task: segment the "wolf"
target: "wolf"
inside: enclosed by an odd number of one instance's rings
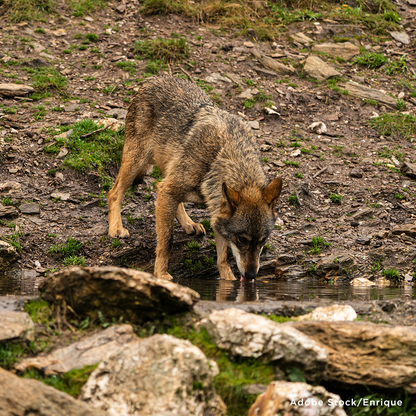
[[[133,182],[138,182],[151,164],[157,165],[164,178],[157,187],[156,222],[157,242],[154,275],[159,278],[171,280],[172,276],[168,272],[168,262],[173,243],[173,232],[175,216],[185,233],[192,235],[204,235],[205,230],[202,224],[193,222],[184,210],[184,202],[205,203],[209,211],[216,244],[218,269],[221,279],[236,280],[227,260],[228,246],[232,250],[242,280],[255,278],[259,269],[259,259],[262,248],[273,228],[276,219],[275,206],[282,188],[282,178],[276,178],[269,182],[263,170],[255,140],[249,125],[236,116],[221,109],[197,85],[181,78],[165,75],[146,79],[140,86],[128,109],[125,128],[125,140],[120,169],[113,187],[108,194],[109,212],[109,237],[129,237],[129,232],[122,226],[121,205],[125,192]]]

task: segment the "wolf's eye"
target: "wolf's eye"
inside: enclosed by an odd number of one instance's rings
[[[248,244],[249,242],[250,241],[246,238],[241,236],[239,238],[238,236],[238,241],[242,244]]]

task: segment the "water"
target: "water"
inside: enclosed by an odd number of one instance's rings
[[[14,269],[7,272],[3,275],[0,274],[0,296],[8,295],[23,296],[38,296],[39,292],[38,289],[39,285],[44,279],[44,277],[40,276],[36,271],[27,269]]]
[[[389,287],[359,287],[346,284],[339,285],[316,281],[293,282],[259,279],[254,283],[248,282],[193,279],[175,279],[174,281],[188,287],[192,288],[200,294],[202,300],[245,302],[286,301],[307,301],[323,299],[337,301],[344,301],[348,300],[360,301],[379,300],[406,299],[416,298],[416,289],[411,286]]]
[[[416,287],[409,286],[359,287],[346,284],[331,284],[325,281],[307,280],[299,282],[258,278],[255,282],[223,281],[214,279],[206,280],[200,278],[196,279],[188,279],[180,278],[173,281],[191,288],[200,294],[202,300],[241,302],[288,301],[307,301],[323,299],[337,301],[353,300],[358,301],[376,300],[409,299],[416,298]],[[15,269],[10,271],[5,275],[0,275],[0,296],[17,296],[30,297],[39,295],[38,288],[44,277],[39,275],[35,270]]]

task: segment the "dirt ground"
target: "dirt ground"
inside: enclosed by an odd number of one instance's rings
[[[9,23],[4,17],[0,22],[0,83],[20,82],[28,86],[33,81],[25,66],[50,65],[68,80],[66,94],[52,91],[51,96],[38,99],[2,98],[0,102],[0,183],[18,182],[22,187],[0,189],[0,204],[19,208],[17,215],[0,217],[0,238],[21,244],[19,268],[34,270],[42,276],[63,266],[64,254],[51,252],[51,246],[65,244],[69,237],[83,243],[75,255],[85,258],[85,265],[120,265],[152,271],[155,257],[155,178],[149,175],[124,201],[123,220],[132,237],[119,242],[107,237],[107,216],[106,193],[99,175],[95,171],[78,172],[65,165],[65,156],[43,152],[53,141],[53,129],[69,126],[83,119],[99,120],[114,113],[122,120],[128,105],[146,62],[135,60],[131,46],[137,40],[171,37],[172,32],[185,37],[192,48],[191,57],[180,64],[171,63],[166,70],[178,75],[203,80],[203,85],[222,108],[251,122],[261,150],[264,167],[270,178],[282,176],[284,187],[277,207],[279,219],[263,254],[262,273],[280,279],[306,279],[312,277],[334,282],[346,281],[358,276],[381,281],[387,279],[411,282],[416,266],[415,240],[409,233],[393,234],[398,225],[415,224],[416,182],[400,173],[400,164],[416,160],[414,138],[396,134],[388,136],[369,126],[372,116],[398,111],[391,107],[343,94],[329,82],[318,83],[304,75],[301,68],[311,49],[293,41],[289,36],[300,31],[318,43],[342,35],[358,46],[396,60],[406,53],[407,72],[386,74],[383,68],[371,69],[323,54],[318,56],[340,73],[343,80],[382,90],[405,102],[401,110],[415,117],[416,97],[416,9],[404,4],[398,6],[402,26],[412,41],[405,46],[388,35],[377,36],[341,21],[325,19],[292,23],[275,41],[259,41],[253,36],[233,36],[235,31],[208,24],[200,24],[182,15],[144,16],[137,1],[126,1],[77,18],[64,8],[44,22]],[[212,237],[194,238],[186,236],[177,224],[169,271],[176,277],[191,276],[198,278],[217,277]],[[259,71],[253,48],[281,63],[296,67],[292,75],[278,76]],[[199,221],[209,218],[206,210],[187,203],[190,214]],[[240,94],[255,88],[266,95],[263,100],[241,98]],[[313,122],[325,122],[327,132],[320,134],[308,128]],[[79,49],[88,33],[98,34],[98,40]],[[118,169],[116,163],[108,163],[105,172],[114,179]],[[117,62],[136,62],[136,72],[124,70]],[[268,114],[263,108],[268,101],[275,105],[277,114]],[[35,213],[25,214],[21,206],[27,202]],[[67,198],[51,195],[57,193],[70,194]],[[212,74],[231,75],[221,79]],[[313,244],[312,237],[323,237]],[[251,91],[247,96],[260,97]]]

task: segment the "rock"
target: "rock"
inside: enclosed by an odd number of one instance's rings
[[[244,44],[243,45],[248,48],[253,48],[255,46],[253,42],[247,41],[242,43]]]
[[[296,281],[301,280],[308,276],[308,272],[298,265],[288,265],[290,266],[276,267],[275,272],[276,278],[280,279],[284,279],[290,281]],[[293,235],[293,232],[289,233]]]
[[[121,121],[114,118],[106,118],[104,119],[98,120],[96,123],[104,127],[105,127],[109,128],[107,129],[113,131],[117,131],[124,127],[124,122]]]
[[[260,147],[260,151],[265,152],[267,152],[273,149],[273,146],[266,144],[262,144]]]
[[[58,135],[54,137],[55,141],[57,139],[66,138],[70,138],[72,135],[74,131],[72,130],[74,129],[71,129]]]
[[[276,61],[272,58],[266,56],[262,56],[259,60],[259,61],[262,65],[270,70],[274,71],[276,75],[290,75],[296,73],[295,69],[291,66],[287,66]]]
[[[120,119],[125,120],[125,119],[127,115],[127,110],[119,108],[115,108],[111,110],[107,112],[107,114],[117,119]]]
[[[39,58],[35,58],[27,65],[36,68],[48,66],[48,63],[46,61]]]
[[[416,179],[416,164],[408,162],[405,162],[401,165],[400,170],[401,172],[407,176],[413,179]]]
[[[317,122],[315,122],[308,126],[308,129],[318,134],[321,134],[326,132],[327,130],[327,128],[325,124],[321,121]]]
[[[141,341],[134,333],[131,324],[120,325],[112,326],[100,332],[85,338],[66,347],[57,349],[45,356],[38,356],[34,358],[27,358],[15,366],[15,369],[22,372],[29,368],[36,368],[42,371],[46,375],[63,373],[89,365],[95,364],[107,358],[121,350],[126,344]]]
[[[346,60],[348,60],[357,55],[361,53],[359,47],[349,42],[341,43],[336,44],[332,43],[326,43],[315,45],[312,48],[313,51],[323,52],[335,57],[340,57]]]
[[[68,149],[66,147],[62,147],[60,150],[59,154],[56,156],[58,159],[62,159],[63,158],[69,153]]]
[[[201,350],[186,340],[181,340],[169,335],[155,335],[137,343],[129,344],[117,353],[102,362],[90,376],[87,382],[83,387],[80,398],[96,408],[105,409],[113,415],[128,415],[139,414],[143,416],[150,416],[160,412],[170,411],[179,416],[207,415],[218,416],[225,415],[226,411],[225,405],[215,391],[213,384],[213,379],[218,373],[218,368],[215,362],[208,360]]]
[[[38,55],[41,56],[49,60],[56,60],[57,58],[55,56],[48,54],[44,52],[42,52]]]
[[[0,411],[2,416],[22,415],[51,416],[109,416],[107,413],[90,407],[85,403],[75,399],[69,395],[45,384],[37,380],[21,378],[1,368],[0,369]]]
[[[306,372],[311,372],[315,374],[325,367],[327,360],[326,352],[307,337],[297,331],[292,331],[292,328],[274,322],[267,318],[253,314],[248,313],[236,308],[230,308],[219,311],[214,311],[205,319],[201,321],[200,325],[205,328],[217,346],[228,351],[233,356],[252,357],[265,362],[279,360],[286,364],[295,363],[303,367]]]
[[[126,10],[126,5],[125,3],[122,3],[118,4],[115,8],[116,11],[121,14],[125,14],[124,13]]]
[[[370,245],[372,238],[372,236],[368,235],[366,236],[361,236],[359,237],[355,240],[356,244],[365,245]]]
[[[368,279],[367,278],[359,277],[358,278],[354,278],[354,279],[350,281],[350,284],[354,286],[375,286],[376,284]]]
[[[4,311],[0,311],[0,342],[3,341],[10,340],[17,341],[15,340],[24,341],[33,341],[35,337],[35,326],[30,317],[26,312]],[[1,249],[1,245],[2,241],[0,241],[0,251]],[[0,252],[0,261],[1,259],[1,250]]]
[[[36,203],[26,203],[19,206],[19,209],[22,214],[40,214],[40,205]]]
[[[3,217],[14,216],[18,215],[18,212],[16,208],[12,206],[4,206],[0,204],[0,218]]]
[[[64,193],[60,192],[54,192],[51,194],[51,198],[55,199],[56,198],[60,200],[61,201],[68,201],[69,197],[70,199],[71,194]]]
[[[354,221],[355,221],[368,215],[370,215],[372,214],[374,210],[370,208],[366,208],[362,209],[360,208],[358,212],[354,214],[350,217],[348,218],[350,219]]]
[[[297,157],[301,155],[301,150],[299,149],[297,149],[292,152],[290,154],[291,157]]]
[[[300,321],[310,320],[323,321],[331,321],[329,322],[338,321],[352,321],[358,317],[354,309],[349,305],[340,305],[336,304],[326,307],[318,307],[308,314],[299,316],[298,319]]]
[[[337,84],[342,88],[348,91],[348,94],[354,97],[359,97],[357,98],[376,100],[384,104],[392,106],[396,109],[396,99],[374,88],[367,87],[359,84],[352,81],[347,82],[349,83],[343,84]]]
[[[21,190],[21,184],[18,182],[11,181],[7,181],[7,182],[0,183],[0,192],[3,193],[12,190],[17,190],[15,191]]]
[[[292,40],[293,40],[296,42],[306,46],[310,46],[311,43],[313,43],[313,39],[312,39],[305,35],[301,32],[297,32],[299,33],[293,34],[290,36]]]
[[[274,416],[278,415],[287,416],[310,416],[314,415],[318,416],[347,416],[342,405],[333,405],[341,400],[340,396],[328,392],[324,387],[318,386],[312,386],[306,383],[298,382],[274,381],[269,384],[265,393],[261,394],[250,408],[247,416]]]
[[[14,247],[8,243],[2,240],[0,240],[0,271],[2,271],[10,267],[10,265],[14,262],[19,258],[19,254],[18,253]]]
[[[53,34],[58,37],[66,36],[67,34],[67,33],[64,29],[60,28],[61,29],[58,29],[54,31],[52,31]]]
[[[35,91],[32,87],[22,84],[0,84],[0,95],[7,97],[12,97],[25,95],[29,93],[31,93]]]
[[[172,314],[188,310],[192,307],[193,303],[199,299],[199,294],[191,289],[166,280],[156,278],[150,274],[139,271],[110,266],[103,267],[73,267],[55,273],[41,284],[42,298],[51,302],[55,302],[62,298],[80,315],[96,316],[97,311],[101,311],[105,318],[118,318],[122,317],[133,323],[142,322],[148,319],[157,319],[161,313]]]
[[[407,45],[410,43],[410,36],[405,32],[391,31],[393,32],[389,32],[390,34],[395,40],[404,44]]]
[[[242,93],[238,95],[239,98],[248,99],[249,99],[253,98],[253,94],[251,89],[248,89],[242,92]]]
[[[350,174],[349,172],[350,177],[357,178],[362,178],[363,174],[361,170],[357,168],[353,168],[350,172]]]
[[[247,124],[249,124],[250,127],[255,130],[259,130],[260,128],[259,122],[255,120],[251,121],[248,121]]]
[[[363,322],[330,322],[307,321],[303,322],[290,322],[291,326],[301,331],[328,351],[329,361],[324,374],[324,379],[352,385],[365,385],[383,388],[394,389],[404,388],[416,382],[416,351],[414,347],[416,340],[416,328],[412,327],[386,325]]]
[[[205,78],[205,81],[211,83],[225,82],[226,83],[232,83],[232,82],[229,78],[221,76],[219,73],[213,73],[211,74]]]
[[[416,238],[416,224],[402,224],[395,226],[392,231],[392,234],[396,235],[400,235],[404,233],[406,235],[413,238]]]
[[[36,53],[39,53],[46,49],[44,46],[37,42],[33,42],[31,43]]]
[[[225,73],[225,75],[234,83],[239,85],[240,86],[244,85],[244,83],[241,79],[237,74],[234,74],[230,72]]]
[[[316,56],[310,55],[306,60],[304,70],[309,76],[316,79],[321,82],[335,76],[340,76],[341,74],[322,60]]]

